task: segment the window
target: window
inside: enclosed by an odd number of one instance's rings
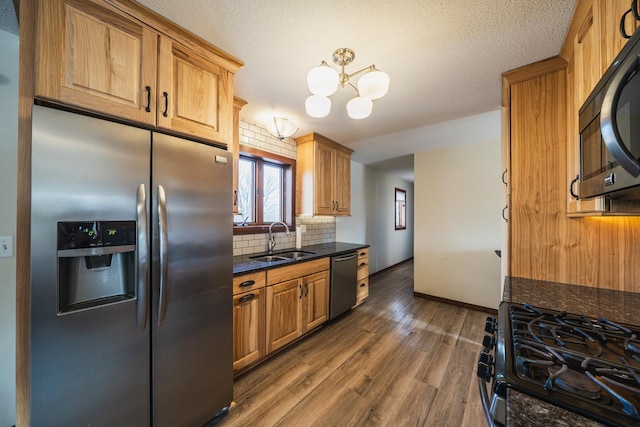
[[[395,230],[402,230],[406,229],[406,190],[395,188]]]
[[[249,147],[241,146],[238,172],[238,209],[242,213],[234,218],[235,223],[234,234],[241,234],[264,233],[272,222],[283,221],[290,227],[294,227],[294,183],[295,160],[287,158],[271,153]]]

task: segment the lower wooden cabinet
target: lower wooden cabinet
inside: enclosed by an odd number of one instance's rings
[[[303,293],[302,302],[302,334],[319,326],[328,320],[328,307],[330,274],[328,270],[322,272],[307,276],[302,279],[302,289]]]
[[[265,353],[264,347],[265,323],[265,289],[261,288],[233,296],[233,369],[237,371],[261,359]]]
[[[358,251],[357,287],[356,300],[356,305],[360,304],[368,297],[369,293],[369,258],[368,260],[369,248],[365,248]]]
[[[267,354],[278,349],[295,340],[305,333],[319,326],[328,319],[329,297],[329,271],[330,265],[329,258],[320,259],[273,269],[267,271],[267,301],[266,344]]]
[[[250,273],[233,277],[233,371],[238,371],[254,363],[265,356],[265,320],[266,273],[263,271],[255,273]]]
[[[233,280],[233,370],[237,373],[258,362],[271,353],[294,341],[306,333],[318,327],[328,320],[329,299],[330,265],[329,257],[298,263],[264,271],[235,276]]]
[[[267,354],[291,342],[297,338],[302,334],[302,279],[298,278],[267,287]]]

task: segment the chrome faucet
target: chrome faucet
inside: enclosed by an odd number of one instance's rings
[[[270,224],[269,228],[268,241],[268,253],[272,253],[276,245],[276,239],[275,235],[272,231],[273,226],[277,224],[281,224],[285,227],[286,231],[286,236],[290,236],[290,231],[288,227],[285,223],[281,221],[277,221]]]

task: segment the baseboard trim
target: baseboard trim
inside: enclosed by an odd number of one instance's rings
[[[372,278],[376,276],[386,272],[392,269],[401,265],[409,262],[413,262],[414,257],[411,257],[405,260],[387,267],[369,275],[369,278]]]
[[[489,313],[498,316],[498,310],[481,306],[476,305],[454,300],[449,299],[421,293],[413,291],[414,297],[422,298],[444,303],[457,306],[468,309]]]

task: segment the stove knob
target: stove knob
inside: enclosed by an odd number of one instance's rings
[[[493,365],[494,363],[493,356],[490,355],[490,354],[483,352],[480,354],[479,361],[481,363],[483,363],[487,365]]]
[[[488,335],[484,337],[483,342],[483,346],[489,350],[493,348],[495,344],[495,338],[492,336],[488,336]]]
[[[485,332],[492,334],[495,332],[496,328],[496,319],[491,317],[487,317],[485,327]]]
[[[491,381],[492,375],[492,371],[491,366],[481,362],[478,362],[477,376],[483,379],[487,382]]]

